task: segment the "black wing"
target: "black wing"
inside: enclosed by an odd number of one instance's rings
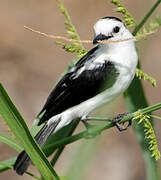
[[[89,66],[91,58],[95,55],[95,51],[98,49],[96,48],[88,52],[84,57],[80,59],[76,65],[66,74],[64,76],[58,83],[54,89],[53,89],[48,98],[40,114],[45,111],[43,115],[40,120],[39,125],[51,118],[53,116],[60,113],[69,108],[79,104],[84,101],[95,96],[100,90],[100,88],[105,80],[110,78],[111,79],[109,75],[110,75],[112,71],[112,74],[117,74],[116,70],[111,62],[100,63],[94,66],[93,69],[87,68],[83,69],[85,65],[86,62],[89,62],[88,65]]]

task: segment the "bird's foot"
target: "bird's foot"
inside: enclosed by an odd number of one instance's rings
[[[129,114],[130,113],[122,113],[124,114],[120,114],[111,121],[115,123],[115,125],[119,131],[124,131],[128,129],[128,126],[129,128],[132,124],[132,120],[129,120],[127,126],[124,126],[120,125],[119,121],[125,116]],[[123,124],[124,124],[124,123],[123,122]]]

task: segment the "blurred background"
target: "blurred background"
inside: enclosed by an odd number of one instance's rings
[[[70,62],[76,55],[63,51],[60,46],[56,45],[54,40],[43,37],[24,29],[24,25],[28,26],[40,31],[55,35],[65,35],[64,18],[58,8],[58,3],[54,0],[0,0],[0,82],[2,82],[8,93],[30,127],[34,119],[39,112],[55,82]],[[84,179],[93,180],[119,180],[145,180],[145,169],[141,150],[132,128],[125,132],[120,133],[115,127],[104,132],[95,139],[84,140],[68,145],[56,165],[56,169],[59,174],[67,176],[74,180]],[[69,0],[64,2],[65,6],[68,10],[79,34],[82,39],[93,39],[93,24],[100,18],[106,16],[114,16],[121,17],[113,10],[114,6],[108,0],[88,0],[84,1],[80,0]],[[157,87],[153,88],[149,82],[143,82],[144,88],[150,105],[160,102],[161,98],[161,86],[160,63],[161,59],[160,50],[161,33],[159,30],[155,35],[151,35],[146,41],[137,42],[137,47],[139,47],[139,55],[142,65],[142,70],[154,77],[157,81]],[[136,19],[139,23],[141,19],[150,8],[154,2],[153,0],[145,1],[147,0],[123,1],[122,2]],[[101,108],[94,113],[98,116],[113,116],[126,111],[122,97],[120,97],[109,105]],[[7,146],[7,145],[0,143],[0,162],[16,155],[18,153]],[[22,177],[18,176],[13,170],[9,170],[0,174],[0,179],[17,180],[21,179],[26,180],[33,179],[26,174]],[[155,126],[156,134],[158,141],[160,151],[161,149],[161,137],[160,124],[159,120],[155,120]],[[7,132],[7,126],[0,120],[0,132],[11,134],[10,132]],[[161,5],[155,12],[151,19],[157,14],[161,14]],[[80,123],[77,132],[84,129],[83,125]],[[88,49],[92,48],[92,44],[84,46]],[[31,166],[32,172],[36,172],[35,168]],[[157,111],[155,114],[161,115],[161,111]],[[161,165],[161,160],[158,161]]]

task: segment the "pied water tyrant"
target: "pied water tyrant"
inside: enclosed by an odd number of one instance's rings
[[[108,40],[112,41],[128,39],[133,37],[133,36],[120,19],[115,17],[104,17],[96,22],[94,26],[95,37],[92,44],[97,45],[92,49],[77,62],[59,81],[48,97],[46,102],[44,106],[37,117],[41,116],[38,126],[45,122],[45,124],[35,137],[35,139],[42,148],[49,136],[71,122],[73,119],[79,118],[85,120],[90,112],[102,105],[110,102],[126,90],[130,84],[133,79],[135,74],[138,57],[136,52],[134,40],[130,40],[122,42],[114,43],[100,43],[101,40]],[[16,161],[14,165],[14,170],[21,176],[27,169],[31,162],[30,158],[24,150],[18,156]]]

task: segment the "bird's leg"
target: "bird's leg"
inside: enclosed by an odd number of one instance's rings
[[[110,118],[98,117],[91,117],[85,116],[81,118],[83,119],[81,119],[83,123],[87,129],[92,126],[94,125],[89,125],[91,124],[87,123],[87,121],[92,121],[90,120],[95,121],[109,121],[113,122],[119,131],[123,131],[127,130],[130,125],[131,127],[132,121],[133,120],[129,120],[128,123],[128,125],[126,126],[121,126],[119,123],[120,120],[125,116],[129,114],[130,113],[122,113],[124,114],[120,114],[114,118]]]
[[[86,121],[113,121],[114,119],[114,118],[100,117],[86,117]]]
[[[92,132],[90,128],[98,125],[92,125],[87,122],[89,120],[90,120],[88,116],[86,115],[87,116],[83,116],[81,119],[81,120],[86,128],[88,133],[87,134],[85,137],[85,138],[90,139],[95,137],[101,133],[99,132]]]
[[[88,118],[88,116],[86,115],[84,116],[82,116],[81,119],[82,123],[83,123],[87,130],[91,127],[94,125],[92,125],[87,122]]]
[[[121,114],[117,114],[119,115],[117,116],[111,121],[115,123],[115,125],[119,131],[124,131],[128,129],[128,126],[129,128],[132,124],[132,120],[130,120],[128,121],[128,125],[126,126],[121,126],[119,123],[120,120],[125,116],[129,114],[130,113],[125,113]],[[124,124],[124,123],[123,122],[123,124]]]

